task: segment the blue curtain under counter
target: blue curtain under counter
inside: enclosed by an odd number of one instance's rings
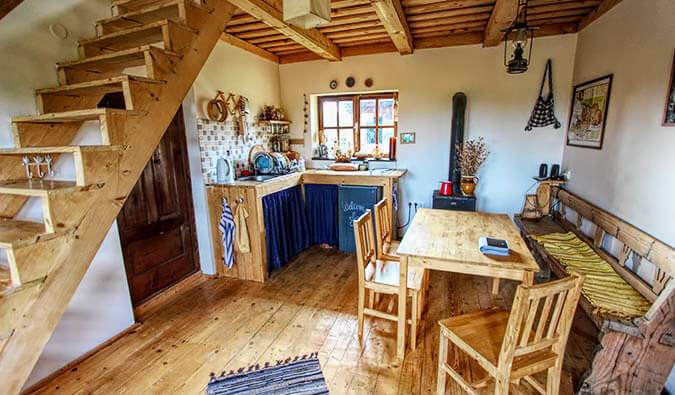
[[[311,245],[324,244],[332,246],[338,246],[339,241],[338,236],[339,232],[338,221],[338,185],[314,184],[305,184],[305,193],[306,209],[308,221],[310,241]]]
[[[268,273],[281,267],[293,257],[310,246],[310,239],[308,229],[307,215],[300,185],[262,197],[266,236],[267,258]]]

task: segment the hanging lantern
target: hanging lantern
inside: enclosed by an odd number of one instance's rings
[[[306,29],[310,29],[320,25],[330,23],[331,19],[331,0],[283,0],[283,13],[284,21],[290,24]]]
[[[534,39],[534,30],[537,28],[528,26],[527,21],[527,16],[528,0],[516,0],[518,3],[517,17],[512,26],[504,30],[505,34],[504,63],[509,74],[520,74],[527,71],[531,60],[532,50]],[[512,50],[509,57],[509,41],[511,41]],[[527,49],[527,57],[523,57]]]

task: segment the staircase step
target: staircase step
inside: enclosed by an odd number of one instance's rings
[[[152,46],[147,45],[124,50],[75,61],[58,63],[60,85],[66,85],[94,81],[121,75],[126,68],[145,66],[145,77],[157,80],[165,80],[165,76],[171,71],[176,61],[180,58],[180,54]]]
[[[96,25],[97,35],[101,36],[118,31],[142,25],[160,20],[167,19],[177,22],[183,23],[192,28],[196,29],[198,26],[199,15],[209,13],[210,9],[206,7],[189,0],[173,0],[156,3],[151,3],[136,10],[112,17],[97,21]]]
[[[0,149],[0,156],[6,156],[15,157],[13,162],[7,160],[3,161],[3,166],[12,166],[23,167],[23,157],[27,156],[31,157],[51,155],[54,161],[60,156],[64,154],[71,154],[76,174],[76,185],[82,187],[90,185],[105,183],[112,173],[118,169],[120,151],[123,147],[116,145],[97,145],[95,146],[72,146],[50,147],[35,147],[4,149]],[[48,181],[44,181],[45,185],[51,185]],[[36,173],[36,169],[32,168],[33,175]],[[34,183],[40,180],[36,179],[33,181],[27,180]],[[45,171],[46,166],[42,166],[42,171]],[[17,180],[7,181],[13,183]],[[7,182],[0,184],[5,186]],[[52,185],[62,185],[57,183]]]
[[[93,39],[81,40],[79,43],[80,58],[85,58],[145,45],[162,43],[164,49],[178,53],[184,53],[197,31],[184,24],[166,19],[104,35]]]
[[[34,197],[47,197],[51,194],[58,193],[65,193],[78,191],[82,188],[73,181],[43,180],[37,180],[20,180],[0,181],[0,194],[7,194]]]
[[[13,123],[37,123],[50,124],[74,122],[78,122],[98,120],[102,116],[113,114],[133,116],[137,116],[146,115],[146,112],[138,111],[132,111],[120,109],[98,108],[92,109],[78,110],[37,115],[23,116],[11,118]]]
[[[26,179],[22,180],[0,181],[0,194],[29,197],[40,198],[42,202],[42,211],[46,233],[60,233],[77,226],[81,219],[86,213],[86,209],[95,199],[99,191],[103,188],[104,184],[81,185],[80,182],[55,180]]]
[[[79,113],[79,117],[86,116],[96,119],[101,116],[100,112],[105,109],[94,108],[106,94],[121,92],[125,99],[125,110],[135,110],[135,97],[142,91],[151,90],[164,84],[165,82],[142,77],[126,75],[116,77],[50,88],[36,90],[37,103],[40,114],[61,113],[84,110],[92,111],[86,115]],[[64,115],[52,114],[51,117],[59,117]]]
[[[97,108],[84,110],[79,110],[18,117],[12,118],[13,125],[14,143],[16,147],[25,148],[34,148],[42,146],[49,146],[49,142],[57,140],[65,133],[71,135],[79,129],[80,123],[86,121],[98,121],[100,131],[102,136],[101,145],[124,145],[125,135],[124,131],[128,117],[139,117],[148,114],[143,111],[132,111],[119,109]],[[128,98],[125,94],[125,102],[131,103],[137,94],[143,93],[147,94],[148,90],[135,90]],[[74,123],[74,129],[67,124]],[[158,91],[152,94],[158,95]],[[157,83],[152,86],[159,86]]]
[[[125,14],[145,8],[155,5],[164,4],[173,0],[112,0],[112,11],[114,16]],[[198,5],[204,3],[200,0],[191,0]]]
[[[9,249],[16,248],[28,244],[33,244],[45,238],[49,238],[54,236],[54,234],[46,232],[44,223],[7,219],[0,219],[0,248]]]

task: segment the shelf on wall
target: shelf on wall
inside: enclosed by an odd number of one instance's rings
[[[261,124],[265,124],[284,125],[288,125],[292,124],[292,122],[287,120],[259,120],[258,122]]]

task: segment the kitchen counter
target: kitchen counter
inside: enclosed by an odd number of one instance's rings
[[[392,211],[392,191],[394,183],[408,171],[404,169],[380,169],[369,171],[336,171],[317,169],[310,169],[303,172],[298,172],[276,177],[266,181],[237,181],[227,184],[208,184],[206,188],[209,208],[214,254],[216,262],[216,271],[218,275],[262,282],[267,279],[267,257],[262,198],[273,193],[302,184],[325,184],[379,186],[383,187],[383,196],[388,199],[388,205]],[[246,221],[252,250],[248,253],[242,253],[235,249],[235,263],[232,269],[228,269],[223,263],[223,248],[218,223],[221,215],[223,198],[227,198],[233,212],[238,205],[243,205],[249,215]]]

